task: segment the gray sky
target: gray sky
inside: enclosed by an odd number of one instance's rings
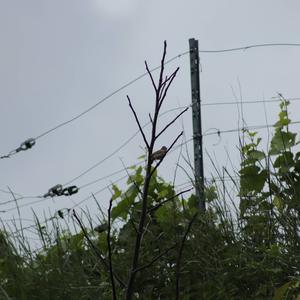
[[[168,59],[188,50],[188,39],[192,37],[199,39],[199,49],[221,49],[265,43],[299,43],[299,13],[300,1],[259,0],[243,1],[190,0],[186,1],[173,0],[155,1],[122,0],[118,1],[91,0],[11,1],[0,0],[0,99],[1,103],[0,134],[1,138],[0,155],[5,154],[16,147],[27,138],[34,137],[81,112],[121,86],[144,72],[144,59],[152,68],[159,64],[165,39],[168,44]],[[130,137],[137,129],[126,100],[126,94],[130,95],[143,124],[148,121],[148,113],[153,107],[154,94],[149,79],[145,77],[111,98],[80,119],[39,139],[33,149],[18,154],[9,159],[0,161],[0,188],[6,190],[8,185],[13,191],[26,195],[42,195],[52,186],[58,183],[66,183],[111,153]],[[299,84],[300,72],[299,63],[300,47],[268,47],[236,52],[213,54],[201,54],[201,91],[203,103],[256,100],[270,99],[280,92],[286,97],[300,97]],[[144,150],[142,140],[139,135],[117,154],[75,182],[79,186],[123,168],[121,158],[126,166],[135,163]],[[190,104],[189,55],[184,55],[174,61],[165,69],[170,72],[179,66],[181,71],[174,82],[162,111]],[[21,208],[21,217],[32,219],[32,207],[40,217],[65,207],[70,207],[124,174],[116,175],[85,188],[71,198],[50,199],[35,205]],[[240,117],[236,105],[203,106],[203,132],[215,127],[221,130],[236,128]],[[237,142],[237,133],[221,135],[221,141],[215,136],[204,138],[205,149],[216,157],[219,165],[230,165],[223,149],[229,149],[233,163],[238,163]],[[265,113],[270,123],[274,122],[278,111],[277,104],[266,104],[266,113],[263,104],[244,105],[244,117],[248,125],[266,125]],[[157,147],[168,145],[184,124],[186,139],[192,138],[190,110],[158,143]],[[179,151],[170,155],[162,165],[159,172],[168,180],[172,180]],[[293,121],[300,121],[298,101],[293,101],[291,107]],[[106,208],[109,198],[109,191],[97,195],[100,204]],[[17,217],[17,210],[1,213],[2,220]],[[176,115],[174,111],[162,117],[161,126]],[[212,171],[211,165],[205,155],[205,172],[208,177]],[[92,210],[96,207],[92,199],[82,203]],[[179,171],[177,184],[187,181],[186,177]],[[1,192],[1,203],[10,200],[11,196]],[[0,210],[12,209],[15,204],[1,205]],[[19,204],[26,204],[36,199],[22,199]],[[192,142],[187,145],[192,151]]]

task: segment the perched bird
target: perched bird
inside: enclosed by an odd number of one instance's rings
[[[151,156],[151,160],[152,162],[156,160],[161,160],[167,152],[168,148],[167,150],[167,147],[163,146],[160,150],[153,152]]]
[[[107,230],[108,228],[108,224],[106,223],[102,223],[104,224],[101,224],[95,227],[94,230],[95,231],[99,233],[101,233]]]

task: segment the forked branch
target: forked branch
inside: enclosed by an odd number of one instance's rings
[[[110,270],[109,266],[105,259],[102,255],[98,248],[96,247],[90,238],[83,224],[78,216],[75,211],[74,209],[73,211],[73,215],[76,220],[78,223],[83,233],[89,244],[93,250],[96,255],[99,259],[107,271],[111,271]],[[126,285],[120,278],[116,273],[113,273],[114,278],[116,279],[122,288],[126,288]]]
[[[141,127],[138,117],[129,97],[127,97],[130,108],[135,118],[136,122],[143,137],[143,139],[148,151],[148,155],[145,178],[143,188],[141,193],[141,211],[136,234],[131,267],[126,290],[126,299],[131,300],[133,296],[135,278],[138,272],[150,266],[154,263],[169,251],[175,247],[173,246],[165,251],[161,254],[153,258],[150,263],[139,267],[139,260],[141,249],[142,239],[145,232],[145,225],[148,212],[148,197],[150,182],[153,174],[164,159],[165,155],[170,151],[183,133],[181,132],[175,139],[169,148],[163,147],[161,148],[165,151],[159,159],[158,163],[153,167],[152,164],[154,160],[152,155],[156,145],[157,138],[171,126],[187,109],[183,111],[162,129],[157,134],[157,125],[161,106],[166,97],[167,92],[171,84],[175,78],[178,71],[178,67],[169,77],[164,75],[164,69],[167,45],[165,40],[163,53],[161,61],[160,71],[158,83],[156,83],[148,66],[147,62],[145,62],[146,69],[149,75],[153,87],[155,91],[155,107],[153,117],[149,114],[152,127],[150,140],[148,141]]]
[[[148,151],[150,147],[145,135],[145,134],[140,123],[134,108],[133,107],[131,103],[130,97],[127,95],[128,102],[131,109],[133,113],[137,124],[142,135]]]

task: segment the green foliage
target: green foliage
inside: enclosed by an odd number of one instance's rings
[[[193,194],[186,194],[177,197],[173,186],[154,172],[149,185],[149,195],[147,201],[147,214],[145,230],[142,241],[139,268],[134,288],[136,299],[176,299],[176,282],[179,282],[179,299],[300,299],[300,281],[299,277],[300,259],[300,152],[296,151],[297,142],[295,133],[289,132],[288,101],[283,101],[278,121],[275,125],[275,132],[270,142],[270,151],[266,154],[261,148],[261,141],[256,132],[246,132],[250,141],[241,147],[242,158],[239,173],[239,214],[236,218],[230,217],[218,196],[218,185],[205,186],[204,193],[207,204],[206,214],[199,214],[192,225],[191,221],[198,209],[198,198]],[[107,219],[103,218],[100,223],[99,230],[91,231],[87,230],[87,235],[99,252],[96,253],[83,232],[73,232],[62,229],[58,222],[53,223],[52,233],[36,220],[42,246],[40,250],[32,251],[23,239],[15,240],[4,232],[0,234],[0,299],[7,299],[6,294],[12,299],[112,299],[112,292],[108,269],[99,261],[99,253],[104,260],[108,260]],[[112,227],[110,242],[112,250],[113,271],[126,283],[130,268],[141,209],[141,194],[145,178],[145,170],[141,167],[131,167],[132,174],[128,177],[127,186],[123,191],[114,184],[113,189]],[[116,281],[118,299],[124,299],[124,288]]]

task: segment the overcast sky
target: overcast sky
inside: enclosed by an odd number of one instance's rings
[[[148,61],[150,67],[156,67],[160,62],[164,39],[168,42],[167,59],[188,51],[188,38],[198,39],[200,50],[214,50],[266,43],[300,43],[299,1],[259,0],[243,1],[233,0],[211,1],[197,0],[182,1],[176,0],[145,1],[139,0],[34,0],[0,0],[0,99],[1,103],[0,134],[0,155],[6,154],[28,138],[34,137],[73,117],[144,72],[144,60]],[[68,182],[110,154],[136,132],[137,128],[127,103],[126,94],[130,96],[143,124],[148,121],[148,112],[153,109],[154,93],[149,79],[145,77],[115,95],[81,118],[39,139],[32,149],[0,161],[0,188],[7,191],[8,186],[15,192],[27,196],[43,195],[53,185]],[[265,47],[225,53],[201,53],[201,92],[203,103],[272,99],[279,92],[288,98],[300,97],[299,85],[300,71],[300,47]],[[81,186],[123,168],[122,161],[127,165],[135,164],[145,148],[139,135],[125,147],[107,161],[72,183]],[[70,198],[62,197],[21,208],[21,218],[32,219],[32,208],[42,219],[44,213],[48,217],[58,209],[72,206],[127,173],[121,173],[82,189]],[[189,54],[180,56],[167,66],[166,71],[170,72],[179,66],[180,70],[162,110],[167,110],[190,104]],[[237,128],[241,118],[236,105],[218,105],[214,106],[203,106],[203,132],[214,132],[214,128],[222,130]],[[234,164],[238,164],[237,133],[221,135],[220,139],[215,135],[204,138],[204,149],[214,156],[219,166],[231,167],[225,153],[227,149]],[[275,122],[279,104],[260,104],[245,104],[243,114],[248,125],[262,125]],[[174,137],[184,126],[186,138],[192,138],[192,127],[191,110],[178,123],[158,141],[157,147],[168,146]],[[179,151],[174,151],[160,167],[160,172],[168,181],[172,180]],[[291,118],[295,121],[300,121],[298,101],[293,101],[291,105]],[[97,194],[100,205],[106,208],[109,200],[109,191]],[[17,210],[1,212],[1,218],[6,220],[17,216]],[[213,169],[205,153],[205,175],[210,178]],[[161,118],[161,126],[176,115],[174,111]],[[176,184],[183,183],[189,179],[180,171]],[[86,200],[81,207],[88,206],[91,211],[96,207],[92,200]],[[12,197],[1,191],[1,202],[9,201]],[[6,205],[1,205],[0,210],[7,210],[15,207],[14,202]],[[38,199],[21,199],[19,205],[25,204]],[[192,142],[188,146],[192,156]]]

